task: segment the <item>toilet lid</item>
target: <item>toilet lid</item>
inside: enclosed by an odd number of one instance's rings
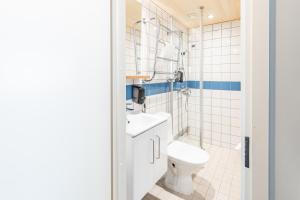
[[[208,161],[209,157],[208,153],[200,148],[193,146],[179,141],[175,141],[168,145],[168,156],[172,157],[174,159],[188,163],[197,165],[204,164]]]

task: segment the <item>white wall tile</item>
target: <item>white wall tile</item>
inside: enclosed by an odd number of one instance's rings
[[[231,59],[231,63],[238,64],[240,63],[240,55],[234,55],[236,54],[230,56],[232,57],[229,59]]]
[[[240,81],[241,79],[241,74],[236,72],[232,72],[231,75],[231,81]]]
[[[235,63],[231,64],[231,72],[241,72],[241,68],[240,64],[233,64]]]
[[[222,116],[225,116],[230,117],[231,115],[231,111],[230,107],[222,107]]]
[[[221,38],[222,34],[222,32],[220,28],[219,30],[215,30],[211,33],[213,33],[213,39],[216,39]]]
[[[229,53],[234,54],[240,54],[240,46],[231,46],[231,52]]]
[[[221,45],[223,41],[224,40],[218,39],[214,39],[212,42],[212,47],[221,47]]]
[[[231,27],[231,22],[230,21],[222,23],[222,29],[230,29]]]
[[[239,46],[240,44],[240,36],[234,36],[236,37],[231,37],[231,45],[235,46]]]
[[[240,25],[240,21],[238,20],[233,21],[231,23],[233,28],[234,27],[239,27]]]
[[[240,27],[235,27],[233,28],[232,29],[231,36],[240,36]]]
[[[222,38],[222,47],[227,47],[231,45],[231,39],[229,38]]]
[[[231,37],[231,29],[223,29],[222,32],[222,38],[227,38]]]
[[[213,24],[213,29],[214,31],[219,30],[221,29],[222,25],[223,24],[219,23],[217,24]]]
[[[240,50],[240,26],[239,21],[233,21],[220,24],[216,24],[203,27],[204,31],[204,41],[203,46],[204,50],[203,54],[204,58],[203,75],[203,81],[241,81]],[[203,90],[203,104],[202,108],[203,114],[203,121],[204,139],[207,143],[233,149],[240,140],[240,95],[241,95],[240,91]],[[190,30],[190,42],[197,43],[197,47],[191,49],[189,56],[190,62],[190,80],[199,80],[200,76],[201,53],[200,49],[201,45],[198,40],[200,40],[200,28]],[[193,90],[192,95],[189,101],[189,120],[191,123],[191,132],[195,135],[199,135],[200,116],[199,112],[200,108],[199,94],[195,94],[197,90]]]
[[[222,55],[226,55],[230,56],[231,52],[231,50],[230,46],[224,46],[223,48],[222,46],[221,52],[222,50]]]
[[[208,25],[206,26],[203,27],[204,32],[212,31],[212,25]]]
[[[204,34],[203,39],[206,40],[212,40],[213,39],[213,35],[212,32],[204,32]]]
[[[221,128],[222,130],[223,135],[224,134],[228,134],[231,135],[231,130],[230,125],[224,125],[222,124]]]

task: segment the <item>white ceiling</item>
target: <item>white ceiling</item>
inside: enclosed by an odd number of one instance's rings
[[[231,20],[240,19],[240,0],[151,0],[155,3],[160,7],[166,11],[184,25],[189,28],[199,27],[200,23],[200,6],[204,6],[204,16],[203,21],[204,25],[222,22]],[[126,0],[127,20],[127,24],[130,25],[136,21],[140,20],[141,16],[140,5],[137,0]],[[215,17],[212,19],[208,19],[208,15],[212,14]],[[189,17],[191,15],[194,17]]]
[[[140,3],[136,0],[126,0],[126,20],[127,26],[132,26],[136,21],[141,20],[141,7]]]

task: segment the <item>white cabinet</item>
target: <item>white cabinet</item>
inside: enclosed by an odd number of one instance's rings
[[[167,141],[166,122],[163,122],[152,128],[134,137],[130,135],[127,136],[127,156],[128,164],[127,162],[128,180],[128,199],[133,200],[140,200],[144,197],[146,193],[150,191],[157,181],[166,173],[167,169]]]
[[[138,136],[132,140],[132,152],[133,158],[132,160],[133,164],[130,170],[132,170],[132,178],[133,188],[134,195],[132,199],[139,200],[144,196],[144,191],[148,191],[152,188],[154,173],[153,166],[154,168],[155,160],[154,152],[155,150],[155,142],[153,138],[153,136],[154,130],[151,130],[147,132]]]
[[[168,159],[167,152],[167,139],[168,141],[167,134],[167,123],[162,123],[160,126],[155,128],[154,130],[155,150],[155,159],[156,157],[154,168],[154,181],[156,182],[166,173],[167,169],[167,163]]]

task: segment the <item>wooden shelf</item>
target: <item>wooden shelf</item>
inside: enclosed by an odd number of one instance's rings
[[[146,80],[150,79],[150,76],[146,75],[130,75],[126,76],[126,79],[139,79]]]

